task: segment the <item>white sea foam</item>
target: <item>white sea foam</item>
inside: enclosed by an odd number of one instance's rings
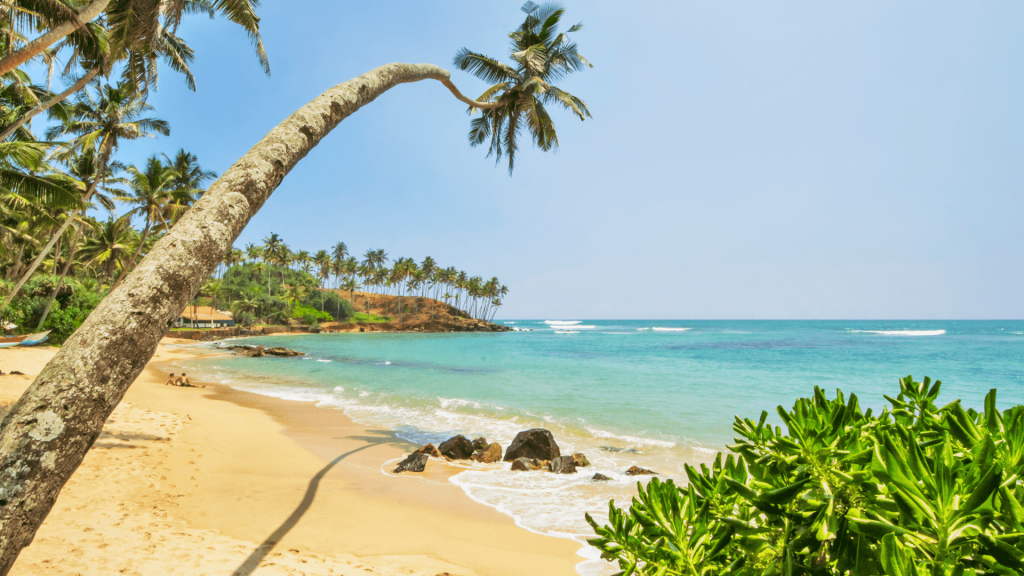
[[[328,359],[317,359],[317,362],[328,363],[332,362],[332,360]]]
[[[451,399],[438,397],[438,400],[442,408],[448,409],[449,408],[456,408],[464,406],[472,406],[473,408],[480,409],[481,405],[477,402],[474,401],[456,398]]]
[[[868,333],[895,336],[934,336],[946,334],[946,330],[892,330],[888,331],[882,330],[852,330],[849,332],[862,333]]]
[[[637,331],[650,331],[673,332],[681,332],[691,330],[691,327],[650,327],[646,328],[638,328]]]
[[[516,324],[516,322],[512,321],[507,321],[503,323],[509,325],[513,324]]]
[[[371,393],[367,391],[363,391],[359,393],[360,398],[361,397],[368,397],[370,394]]]
[[[577,331],[559,330],[555,330],[554,333],[557,334],[578,334],[581,332]]]
[[[566,325],[581,324],[582,321],[573,321],[551,320],[547,320],[543,323],[551,325]]]
[[[617,434],[599,429],[588,427],[585,429],[596,438],[600,438],[615,439],[627,442],[633,447],[638,446],[655,446],[669,448],[676,446],[675,442]]]
[[[336,386],[334,389],[335,392],[344,392],[345,390],[345,388],[341,386]]]

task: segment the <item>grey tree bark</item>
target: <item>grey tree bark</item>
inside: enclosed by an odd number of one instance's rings
[[[147,255],[117,289],[112,291],[66,342],[0,424],[0,576],[6,575],[51,509],[59,493],[102,430],[105,421],[151,357],[165,331],[199,289],[249,221],[294,166],[344,119],[395,85],[433,78],[443,83],[461,100],[476,106],[457,91],[445,70],[430,64],[395,64],[382,66],[326,91],[277,126],[223,174]],[[491,102],[480,107],[496,107]]]
[[[28,43],[23,47],[0,60],[0,75],[6,74],[38,55],[51,46],[101,14],[106,8],[110,0],[93,0],[90,4],[84,7],[79,13],[77,19],[60,24]]]

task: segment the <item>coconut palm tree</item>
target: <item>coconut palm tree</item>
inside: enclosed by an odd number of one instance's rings
[[[205,181],[217,178],[216,172],[204,169],[200,166],[197,156],[182,149],[177,151],[173,157],[164,154],[164,165],[175,174],[173,185],[177,191],[185,193],[192,199],[198,198],[202,194]]]
[[[348,248],[344,242],[338,242],[333,246],[331,253],[333,260],[334,267],[340,271],[343,269],[343,264],[348,255]],[[336,281],[340,282],[340,275],[344,272],[338,272],[336,275]]]
[[[330,276],[331,268],[331,256],[324,250],[320,250],[313,256],[312,260],[316,267],[317,271],[317,276],[320,281],[321,293],[321,311],[324,307],[324,300],[327,287],[326,283]]]
[[[0,75],[4,75],[39,55],[69,35],[74,38],[82,34],[82,29],[89,29],[88,23],[104,15],[110,41],[114,51],[138,50],[144,48],[161,47],[169,42],[168,36],[176,31],[184,13],[204,13],[212,17],[218,13],[244,28],[252,40],[264,71],[269,74],[269,65],[259,32],[259,19],[254,12],[259,0],[210,1],[206,0],[92,0],[76,12],[72,7],[75,3],[55,1],[13,0],[9,4],[9,9],[18,13],[20,17],[12,20],[20,29],[28,31],[45,30],[43,34],[7,52],[0,60]],[[170,61],[172,68],[182,64]],[[138,62],[129,65],[139,66]]]
[[[581,29],[583,24],[576,24],[563,33],[557,31],[565,10],[557,4],[538,5],[528,1],[522,8],[527,15],[521,26],[511,34],[510,58],[515,62],[510,66],[490,57],[461,48],[454,58],[454,65],[461,70],[469,72],[492,85],[476,100],[498,103],[498,107],[479,110],[480,116],[471,121],[469,140],[474,147],[490,140],[487,156],[495,155],[497,162],[507,155],[509,174],[513,172],[515,156],[519,147],[517,140],[521,129],[526,126],[535,145],[545,152],[559,146],[554,124],[545,106],[553,105],[565,108],[583,120],[591,115],[584,101],[554,85],[571,74],[591,65],[578,51],[577,45],[567,35]],[[478,108],[470,106],[470,113],[476,112]]]
[[[128,195],[118,197],[116,199],[134,207],[127,214],[143,217],[144,224],[139,245],[115,283],[112,289],[116,287],[124,276],[134,265],[154,225],[160,222],[165,230],[170,228],[166,218],[168,209],[182,211],[186,207],[172,202],[186,192],[175,189],[174,183],[177,173],[164,164],[154,155],[147,160],[144,169],[140,170],[134,166],[129,166],[127,170],[129,175],[130,191]]]
[[[354,306],[354,291],[360,287],[359,282],[352,275],[343,281],[341,285],[341,290],[346,290],[350,292],[350,303]]]
[[[67,155],[78,154],[91,148],[97,149],[96,173],[105,174],[112,153],[122,141],[151,137],[153,132],[168,135],[170,131],[166,121],[142,116],[152,109],[143,96],[134,91],[125,83],[114,85],[95,83],[95,89],[97,93],[95,97],[86,90],[79,93],[65,121],[47,130],[47,138],[52,140],[68,134],[76,136],[67,144]],[[75,219],[67,219],[51,238],[16,285],[6,296],[4,307],[6,307],[50,251],[58,238],[62,235]],[[81,200],[88,204],[99,182],[93,181],[86,190]]]
[[[99,268],[105,277],[112,278],[117,271],[131,254],[131,247],[134,242],[134,231],[131,227],[129,215],[116,218],[109,216],[107,220],[101,224],[96,233],[85,241],[79,251],[82,258]]]

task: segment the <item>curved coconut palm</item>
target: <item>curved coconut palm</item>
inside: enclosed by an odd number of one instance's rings
[[[449,72],[433,65],[396,63],[379,67],[325,92],[277,126],[226,171],[172,229],[159,240],[133,272],[107,296],[68,339],[5,417],[0,426],[0,470],[19,470],[15,477],[0,475],[0,491],[6,502],[0,509],[0,576],[7,573],[45,518],[65,483],[80,463],[112,411],[153,354],[167,326],[197,292],[252,217],[298,162],[344,119],[399,84],[432,79],[442,82],[460,101],[488,110],[506,105],[500,102],[476,102],[463,96],[451,82]],[[44,421],[46,442],[37,439]]]
[[[557,29],[565,10],[557,4],[538,5],[528,1],[521,9],[528,14],[521,26],[510,34],[512,43],[510,56],[515,65],[510,66],[490,57],[462,48],[454,57],[454,66],[469,72],[491,85],[477,100],[498,103],[498,107],[480,110],[480,117],[473,119],[468,137],[471,145],[476,146],[490,140],[487,156],[495,155],[497,162],[507,155],[509,175],[513,172],[515,156],[519,147],[517,140],[520,131],[525,125],[537,147],[546,152],[559,146],[554,124],[545,106],[553,105],[565,108],[583,120],[591,115],[584,101],[553,84],[591,64],[579,53],[576,44],[567,36],[583,27],[578,23],[561,34]],[[471,106],[470,113],[477,111]]]

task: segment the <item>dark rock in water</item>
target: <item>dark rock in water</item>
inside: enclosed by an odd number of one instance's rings
[[[622,453],[641,454],[641,451],[634,448],[624,448],[609,446],[601,446],[599,449],[611,452]]]
[[[429,457],[425,454],[418,454],[414,453],[409,455],[406,459],[399,463],[392,473],[413,472],[423,472]]]
[[[499,443],[492,443],[484,450],[474,455],[474,459],[482,463],[488,464],[501,461],[502,455],[502,449]]]
[[[591,465],[585,455],[581,453],[573,453],[572,458],[576,467],[587,467]]]
[[[304,352],[293,350],[282,347],[275,347],[266,349],[265,353],[269,355],[277,356],[282,357],[296,357],[305,356]]]
[[[559,448],[551,432],[545,429],[532,429],[518,433],[506,451],[504,461],[508,462],[524,457],[550,461],[561,456]]]
[[[512,461],[511,471],[528,471],[539,470],[545,465],[537,459],[522,457]]]
[[[650,470],[644,469],[637,466],[632,466],[624,473],[629,476],[644,475],[657,475],[657,473]]]
[[[8,373],[11,375],[23,375],[25,374],[21,372],[16,370],[13,370]]]
[[[415,451],[414,454],[425,454],[434,457],[438,458],[442,458],[442,454],[440,452],[432,443],[428,443],[428,444]]]
[[[474,451],[482,451],[486,449],[490,445],[484,437],[479,438],[475,439],[472,443]]]
[[[445,441],[438,446],[438,449],[442,455],[446,456],[454,460],[462,460],[469,459],[474,452],[472,443],[463,435],[459,435]]]
[[[549,470],[554,473],[563,474],[569,474],[576,473],[576,466],[572,456],[561,456],[552,460],[549,465]]]
[[[605,475],[598,473],[597,473],[592,477],[591,481],[609,481],[612,479],[611,478]]]
[[[281,347],[265,348],[262,346],[244,346],[234,345],[225,348],[231,350],[237,355],[251,357],[263,357],[267,355],[281,357],[294,357],[305,356],[305,353]]]

